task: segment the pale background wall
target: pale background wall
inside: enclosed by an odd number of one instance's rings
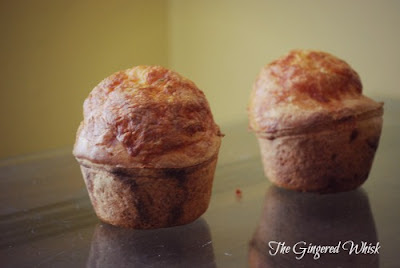
[[[344,59],[357,70],[362,79],[365,94],[378,97],[389,96],[400,96],[400,1],[354,1],[344,0],[326,1],[304,0],[300,1],[224,0],[215,1],[211,0],[196,1],[172,0],[169,6],[169,64],[194,80],[205,92],[209,99],[216,119],[220,122],[229,122],[246,117],[246,108],[249,92],[256,76],[261,67],[290,50],[294,48],[307,48],[324,50]]]
[[[0,31],[2,38],[0,46],[0,158],[15,155],[72,145],[77,126],[82,117],[82,104],[89,91],[102,79],[115,71],[139,64],[159,64],[176,70],[194,81],[207,95],[217,122],[223,125],[245,119],[247,102],[252,83],[260,68],[265,64],[294,48],[310,48],[328,51],[348,61],[361,75],[366,93],[379,99],[390,97],[400,98],[398,88],[400,84],[400,37],[398,29],[400,25],[400,1],[321,1],[201,0],[179,0],[59,1],[38,0],[34,1],[9,1],[0,3]]]
[[[79,123],[82,118],[82,107],[83,101],[93,87],[105,77],[118,70],[141,64],[156,64],[167,65],[167,26],[166,2],[162,0],[122,1],[105,1],[36,0],[28,1],[19,0],[0,3],[0,31],[1,35],[0,50],[1,63],[0,70],[0,157],[27,153],[70,145],[74,142],[74,136]]]

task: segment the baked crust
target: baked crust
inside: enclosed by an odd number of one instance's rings
[[[84,103],[84,119],[79,126],[73,153],[79,161],[89,161],[95,164],[107,165],[111,167],[132,168],[178,168],[196,165],[210,159],[219,149],[222,135],[218,127],[214,122],[209,105],[202,91],[198,89],[194,83],[174,72],[159,66],[139,66],[118,72],[105,79],[93,89]]]
[[[325,52],[302,50],[294,50],[263,68],[254,85],[248,109],[250,127],[256,134],[259,142],[265,175],[278,186],[299,191],[310,191],[323,193],[330,192],[348,191],[359,186],[367,179],[379,141],[382,127],[383,103],[376,102],[362,95],[362,85],[358,74],[345,62]]]
[[[269,139],[258,137],[265,175],[275,184],[283,188],[301,191],[327,193],[353,190],[364,183],[368,177],[379,142],[382,125],[382,117],[374,117],[363,120],[350,120],[316,132],[284,136],[273,139]]]
[[[90,198],[97,216],[104,222],[118,226],[137,229],[147,229],[162,228],[187,224],[197,219],[207,210],[210,200],[213,180],[218,156],[214,155],[211,159],[195,166],[180,168],[145,168],[121,169],[115,168],[114,170],[104,169],[98,165],[89,165],[81,164],[81,169]]]
[[[352,118],[363,118],[383,115],[383,103],[376,102],[367,97],[362,95],[362,84],[358,74],[344,61],[324,52],[307,50],[293,50],[286,55],[267,65],[262,69],[253,86],[248,109],[249,127],[259,135],[272,138],[283,135],[289,135],[303,132],[316,127],[324,126]]]

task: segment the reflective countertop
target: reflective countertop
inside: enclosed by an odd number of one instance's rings
[[[264,177],[256,140],[247,130],[246,121],[222,127],[225,135],[215,176],[210,207],[201,218],[188,225],[156,230],[133,230],[114,227],[100,222],[93,212],[79,168],[69,148],[4,160],[0,161],[0,267],[322,267],[400,267],[399,251],[400,243],[400,149],[400,126],[397,119],[397,102],[388,102],[385,113],[385,122],[380,143],[369,178],[361,188],[350,192],[324,195],[292,192],[275,187]],[[299,243],[297,249],[314,245],[335,245],[348,241],[356,243],[363,241],[370,245],[380,244],[379,254],[352,254],[342,249],[337,253],[322,253],[315,261],[314,254],[306,253],[299,261],[291,249],[286,255],[280,252],[273,256],[275,244],[270,241],[284,242],[287,247]]]

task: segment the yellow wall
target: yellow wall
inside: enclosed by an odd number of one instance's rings
[[[194,80],[207,95],[217,121],[223,123],[246,118],[246,105],[253,81],[261,67],[290,50],[294,48],[307,48],[323,50],[331,53],[348,61],[359,73],[363,81],[365,94],[381,98],[385,96],[400,96],[400,71],[400,1],[353,1],[343,0],[329,1],[305,0],[301,1],[233,0],[209,0],[197,1],[171,0],[169,7],[169,65]]]
[[[399,97],[400,39],[398,28],[400,24],[400,1],[350,1],[346,0],[328,1],[306,0],[302,1],[232,0],[143,0],[93,1],[45,0],[19,1],[0,2],[0,59],[0,158],[72,145],[76,129],[82,117],[82,104],[89,91],[102,79],[115,71],[139,64],[160,64],[173,69],[193,80],[206,94],[218,123],[222,125],[246,118],[246,105],[253,80],[262,66],[293,48],[310,48],[328,51],[348,61],[361,74],[366,94],[379,97],[388,96]]]
[[[0,1],[0,31],[1,35],[0,50],[1,65],[0,72],[0,157],[22,154],[64,146],[70,146],[74,141],[75,133],[82,116],[82,104],[91,89],[101,80],[115,71],[139,64],[156,64],[167,65],[167,25],[166,2],[162,0],[116,1],[102,1],[37,0],[33,1]]]

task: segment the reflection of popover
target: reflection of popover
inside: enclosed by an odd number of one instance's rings
[[[249,104],[248,111],[250,128],[256,133],[260,146],[266,176],[273,182],[282,187],[303,191],[330,192],[343,191],[353,189],[360,185],[367,179],[379,141],[382,125],[383,104],[376,102],[362,94],[362,85],[358,74],[345,62],[325,52],[301,50],[295,50],[265,66],[261,71],[254,85]]]
[[[148,230],[136,230],[116,227],[102,223],[96,225],[91,243],[90,252],[87,261],[86,268],[92,268],[115,267],[121,268],[136,267],[174,267],[204,267],[215,268],[216,266],[211,234],[207,222],[201,218],[191,223],[183,226],[164,229]]]
[[[137,228],[156,228],[183,224],[193,221],[206,211],[209,203],[213,178],[222,134],[215,123],[205,96],[194,83],[174,72],[158,66],[138,66],[111,75],[94,88],[84,103],[84,119],[81,123],[77,133],[74,154],[80,164],[93,206],[99,218],[111,224]]]
[[[376,245],[379,241],[376,230],[374,219],[366,192],[362,189],[334,194],[323,195],[312,193],[301,193],[280,188],[273,185],[267,190],[259,223],[255,231],[249,246],[249,267],[362,267],[375,268],[379,267],[379,254],[349,254],[349,245],[352,241],[359,246],[365,241],[368,245]],[[318,256],[316,246],[336,246],[339,244],[337,253],[321,252]],[[276,252],[277,246],[277,242],[281,242],[290,247],[290,251],[285,254]],[[304,247],[308,251],[303,255]]]

